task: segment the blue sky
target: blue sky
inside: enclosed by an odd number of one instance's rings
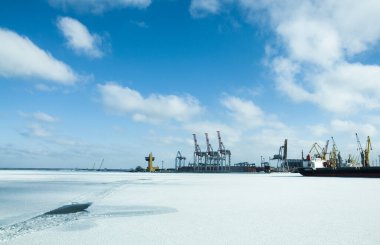
[[[205,149],[204,132],[209,133],[213,147],[217,148],[216,131],[220,129],[224,143],[232,152],[233,162],[259,162],[262,155],[267,159],[278,151],[285,138],[289,139],[289,157],[299,158],[303,149],[307,153],[314,142],[323,143],[333,136],[345,159],[349,154],[358,155],[355,132],[359,134],[363,146],[367,135],[371,137],[373,145],[372,161],[377,160],[380,95],[380,66],[379,51],[380,27],[373,24],[379,21],[380,4],[375,1],[309,1],[288,0],[282,1],[260,0],[194,0],[190,1],[168,0],[81,0],[6,1],[0,3],[0,81],[2,85],[0,111],[0,167],[89,167],[105,158],[104,166],[110,168],[128,168],[145,164],[144,157],[152,151],[158,163],[172,168],[178,149],[191,161],[193,149],[192,134],[196,132],[201,148]]]

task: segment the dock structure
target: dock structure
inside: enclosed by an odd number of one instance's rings
[[[203,172],[226,172],[230,171],[231,157],[231,151],[226,149],[225,148],[220,135],[220,131],[217,131],[219,145],[218,150],[214,150],[210,142],[209,138],[208,133],[205,133],[206,145],[207,149],[206,151],[202,151],[198,143],[197,139],[196,134],[193,134],[194,146],[194,160],[186,169],[186,171]],[[180,169],[185,170],[184,167]]]
[[[283,172],[288,171],[290,170],[289,165],[287,154],[288,148],[288,141],[286,138],[284,141],[284,145],[280,146],[279,151],[279,153],[273,156],[273,158],[269,160],[277,160],[277,169],[282,171]]]

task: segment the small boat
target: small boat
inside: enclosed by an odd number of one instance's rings
[[[45,213],[44,213],[45,215],[64,214],[74,213],[84,211],[92,204],[91,202],[83,203],[79,203],[73,202],[73,203],[66,205],[62,206],[58,208]]]

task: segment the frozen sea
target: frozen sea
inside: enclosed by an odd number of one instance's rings
[[[380,244],[380,179],[303,177],[298,174],[213,174],[116,173],[60,171],[5,171],[0,171],[0,244],[196,244],[374,244]],[[40,214],[72,202],[89,202],[94,203],[87,211],[74,214],[46,216]]]

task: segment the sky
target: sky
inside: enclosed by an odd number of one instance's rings
[[[194,144],[192,134],[196,134],[201,150],[206,150],[205,133],[208,133],[214,150],[218,148],[216,131],[220,131],[224,145],[232,151],[232,163],[242,162],[259,163],[277,154],[284,140],[288,138],[289,158],[301,158],[301,152],[308,153],[313,143],[317,142],[322,146],[333,137],[344,159],[351,155],[358,156],[356,132],[364,148],[369,135],[372,142],[371,163],[379,165],[380,49],[380,4],[377,0],[352,1],[314,0],[95,0],[38,0],[34,1],[4,0],[0,4],[0,167],[52,167],[87,168],[98,167],[104,158],[104,168],[133,168],[139,165],[145,166],[145,156],[152,152],[158,166],[173,167],[178,150],[187,158],[187,162],[193,162]]]

